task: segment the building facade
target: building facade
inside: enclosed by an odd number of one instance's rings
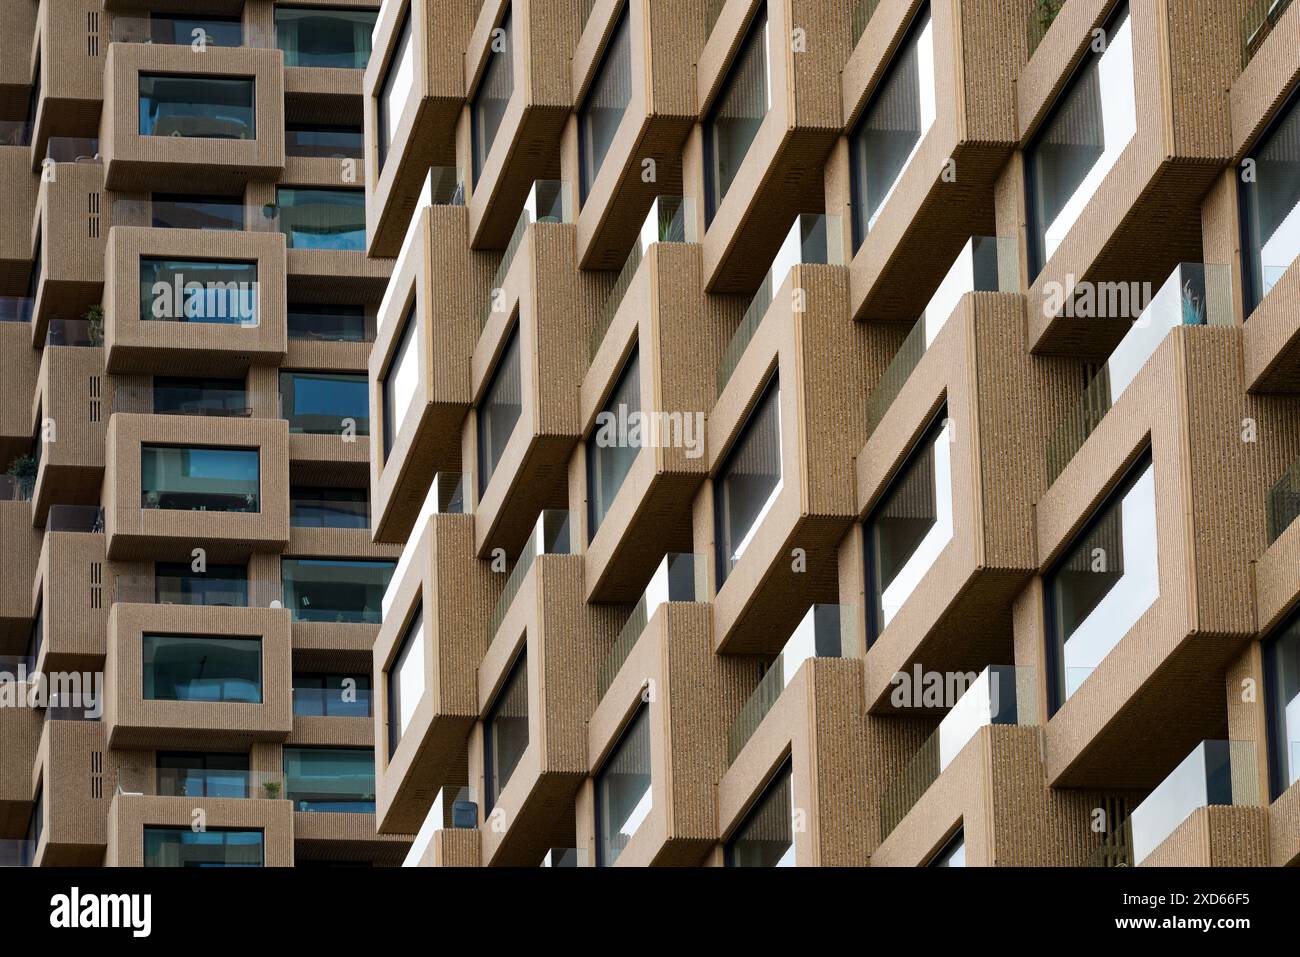
[[[1277,0],[426,0],[174,3],[0,0],[11,24],[0,79],[1,174],[18,211],[0,227],[4,482],[0,633],[11,671],[104,679],[91,718],[62,691],[42,707],[0,708],[0,844],[18,862],[627,866],[1290,865],[1300,860],[1300,6]]]

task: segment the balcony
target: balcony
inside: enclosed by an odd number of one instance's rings
[[[450,783],[464,757],[465,740],[479,714],[476,667],[488,645],[488,620],[502,584],[499,576],[473,557],[473,517],[440,509],[420,517],[384,598],[384,622],[374,643],[373,668],[377,719],[374,728],[376,763],[376,815],[381,833],[413,833],[421,827],[435,787]]]
[[[104,375],[104,352],[98,348],[52,346],[45,348],[41,356],[35,395],[24,400],[29,413],[28,435],[33,436],[32,454],[36,460],[36,472],[31,494],[33,523],[42,526],[53,503],[87,505],[98,504],[104,471],[105,425],[108,409],[108,384]]]
[[[455,166],[455,133],[465,103],[466,77],[461,56],[449,54],[467,49],[477,12],[474,1],[441,2],[437,0],[411,0],[382,7],[375,31],[374,47],[363,78],[368,252],[373,256],[396,257],[412,220],[412,208],[418,217],[420,205],[418,197],[430,167]]]
[[[104,53],[108,45],[108,18],[102,15],[99,0],[72,0],[63,4],[42,0],[35,11],[35,30],[17,35],[25,42],[16,62],[25,73],[35,67],[35,73],[30,76],[30,151],[29,169],[37,170],[51,138],[93,136],[101,113],[103,96],[102,78]],[[10,15],[30,22],[31,13],[18,13],[10,11]],[[12,21],[6,20],[6,31],[17,28]]]
[[[826,205],[852,210],[844,223],[845,244],[852,252],[849,261],[849,311],[857,320],[914,321],[968,237],[995,232],[995,183],[1020,139],[1015,120],[1015,81],[1024,64],[1023,41],[1028,2],[1013,4],[993,16],[979,1],[954,3],[889,3],[874,9],[871,30],[862,34],[844,68],[839,91],[846,133],[826,168]],[[1009,292],[1021,289],[1019,261],[1011,264]],[[980,54],[988,48],[1003,51],[998,58]],[[961,49],[956,58],[940,52]]]
[[[378,420],[371,432],[369,463],[375,513],[374,534],[377,541],[405,541],[434,473],[461,468],[461,429],[472,400],[470,358],[479,335],[478,308],[488,295],[490,257],[469,251],[465,245],[466,213],[462,206],[436,204],[431,174],[379,309],[377,341],[369,356],[369,396]],[[447,286],[438,277],[457,275],[458,281]]]
[[[103,166],[97,163],[71,162],[46,165],[37,197],[34,228],[37,242],[31,323],[32,347],[44,342],[53,317],[80,317],[101,302],[105,279],[104,247],[108,229],[103,213],[106,201],[103,184]]]
[[[100,672],[106,647],[107,609],[112,599],[105,576],[106,553],[101,510],[94,506],[54,506],[50,508],[43,540],[38,544],[39,560],[30,579],[22,581],[25,604],[32,621],[30,653],[40,671]]]
[[[1254,581],[1259,631],[1263,635],[1280,622],[1300,597],[1300,520],[1300,457],[1272,484],[1265,501],[1268,546],[1255,562]]]
[[[42,355],[31,348],[30,341],[29,316],[22,315],[29,310],[25,300],[0,299],[0,349],[5,355],[5,374],[0,381],[0,465],[6,470],[14,460],[31,452],[32,440],[31,400],[35,392]]]
[[[36,757],[27,779],[32,783],[33,812],[38,822],[30,833],[33,866],[102,866],[108,839],[106,821],[114,783],[114,758],[108,747],[104,722],[53,720],[44,722]],[[58,782],[68,779],[71,774],[83,786],[59,787]]]
[[[0,833],[20,834],[26,826],[33,808],[33,790],[32,773],[40,740],[42,724],[40,710],[19,705],[0,708]],[[0,673],[11,686],[16,702],[26,702],[28,685],[23,679],[30,673],[30,662],[25,658],[0,655]],[[30,860],[31,847],[16,841],[0,840],[0,866],[27,866],[23,859]]]
[[[404,867],[479,867],[478,798],[474,789],[464,785],[448,785],[438,791],[402,865]]]
[[[280,370],[279,375],[279,416],[287,421],[289,432],[289,459],[299,466],[319,466],[332,475],[345,476],[359,483],[366,472],[371,426],[371,410],[367,400],[367,381],[364,373],[321,369],[317,370]]]
[[[6,183],[12,184],[9,200],[12,204],[12,211],[0,226],[0,281],[5,289],[22,290],[28,282],[33,266],[33,238],[31,228],[35,214],[37,197],[40,186],[39,177],[32,173],[27,141],[27,127],[23,122],[0,120],[0,175]]]
[[[43,541],[40,530],[32,527],[30,503],[21,497],[18,483],[11,476],[0,476],[0,534],[5,542],[4,575],[0,577],[0,654],[18,653],[23,651],[30,634],[33,620],[32,591]]]
[[[105,185],[112,190],[184,189],[200,180],[209,188],[239,189],[247,181],[275,181],[285,169],[284,140],[278,133],[284,126],[283,56],[276,50],[215,46],[198,55],[187,45],[116,42],[109,45],[104,68],[104,113],[101,125],[101,145],[105,166]]]
[[[167,747],[244,749],[259,741],[284,741],[293,729],[290,687],[291,662],[289,613],[280,608],[158,605],[117,602],[109,613],[105,682],[104,723],[110,746],[116,749]]]
[[[196,547],[206,548],[210,559],[245,558],[252,552],[280,552],[289,542],[288,493],[288,435],[286,423],[277,420],[114,413],[106,434],[107,459],[111,462],[111,494],[104,507],[109,556],[113,559],[185,557]]]

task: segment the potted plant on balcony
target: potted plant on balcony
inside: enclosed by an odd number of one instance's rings
[[[87,326],[87,336],[90,346],[103,346],[103,332],[104,314],[102,305],[96,304],[89,307],[84,316]]]
[[[6,474],[13,479],[21,500],[30,499],[33,490],[38,468],[37,459],[31,455],[21,455],[11,461]]]
[[[276,799],[280,796],[281,788],[281,783],[277,781],[268,781],[263,783],[263,788],[266,798],[272,800]]]

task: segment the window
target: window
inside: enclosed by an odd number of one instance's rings
[[[882,633],[930,569],[953,536],[951,455],[952,435],[945,407],[939,413],[867,520],[864,531],[868,599],[868,640],[873,641]]]
[[[308,67],[362,69],[366,67],[371,49],[371,36],[377,17],[377,10],[353,10],[336,8],[286,7],[276,6],[275,11],[276,46],[284,53],[285,67]]]
[[[195,832],[189,826],[177,827],[145,826],[144,831],[144,867],[262,867],[264,863],[263,831],[213,828]]]
[[[175,414],[229,416],[247,416],[251,414],[243,379],[184,378],[155,376],[153,382],[153,411],[157,414]]]
[[[1268,729],[1271,795],[1274,800],[1300,779],[1300,617],[1295,617],[1283,630],[1264,645],[1265,675],[1267,695]]]
[[[142,635],[143,697],[147,700],[242,703],[260,704],[262,700],[262,670],[261,639],[253,637],[238,637],[147,634]]]
[[[138,133],[143,136],[164,136],[248,140],[256,139],[254,81],[250,78],[219,78],[203,76],[166,76],[141,73],[139,77],[139,116]]]
[[[157,793],[162,796],[229,798],[248,798],[249,759],[247,754],[213,754],[178,752],[157,752],[156,759]]]
[[[242,230],[244,226],[244,205],[241,197],[154,193],[151,197],[151,223],[154,228],[172,228],[218,230]]]
[[[286,123],[285,132],[286,156],[321,158],[347,158],[362,159],[364,155],[364,145],[363,132],[360,126],[298,123]]]
[[[206,46],[239,47],[243,42],[241,17],[235,16],[196,16],[153,12],[150,16],[150,39],[152,43],[190,46],[201,39]]]
[[[477,414],[478,476],[480,497],[484,493],[494,472],[502,457],[507,443],[522,413],[519,331],[517,323],[507,341]]]
[[[596,427],[587,442],[588,522],[589,540],[594,537],[641,449],[639,351],[635,346],[604,408],[597,416]]]
[[[349,430],[356,435],[369,435],[369,404],[367,375],[358,373],[317,373],[282,371],[280,375],[280,388],[283,416],[288,419],[290,433],[339,435]]]
[[[383,414],[383,450],[386,461],[396,437],[416,401],[419,383],[419,326],[416,316],[416,301],[408,311],[392,357],[383,373],[382,384]]]
[[[928,3],[916,17],[850,137],[853,242],[855,252],[862,243],[936,118],[936,92],[933,27]]]
[[[318,487],[293,486],[290,490],[290,527],[339,528],[354,528],[365,529],[369,527],[368,493],[364,488]]]
[[[402,21],[394,51],[386,67],[379,87],[376,106],[378,134],[378,162],[382,169],[414,84],[414,56],[409,7],[403,14]]]
[[[365,251],[365,191],[354,189],[317,188],[282,188],[277,188],[277,204],[281,231],[285,234],[288,247],[294,249]]]
[[[629,10],[624,5],[578,115],[581,198],[584,202],[607,154],[631,98],[632,68]]]
[[[711,221],[733,182],[771,105],[767,9],[765,4],[757,14],[731,66],[729,74],[704,124],[706,226]]]
[[[527,747],[529,739],[528,715],[527,660],[526,649],[520,654],[486,718],[484,731],[486,810],[490,812],[495,805]]]
[[[1025,151],[1028,186],[1030,275],[1037,275],[1048,262],[1137,130],[1131,34],[1127,3],[1112,16],[1105,31],[1104,52],[1091,51]]]
[[[140,321],[160,321],[232,324],[251,326],[257,324],[258,265],[251,261],[227,261],[185,260],[140,257]]]
[[[367,674],[296,674],[292,676],[293,714],[300,716],[331,717],[372,717],[371,677]]]
[[[742,428],[734,446],[725,459],[714,482],[715,531],[717,546],[717,587],[721,588],[727,577],[743,555],[758,528],[775,501],[782,487],[780,400],[779,380],[774,375]]]
[[[281,567],[285,606],[289,608],[294,621],[305,621],[380,624],[382,599],[397,563],[390,561],[331,559],[283,558]]]
[[[933,867],[966,867],[964,836],[964,829],[959,829],[955,835],[949,841],[935,856],[930,862],[928,866]]]
[[[154,509],[241,512],[260,512],[260,473],[259,452],[254,449],[203,448],[144,445],[141,450],[141,500],[143,508]]]
[[[155,601],[160,604],[177,604],[207,606],[244,607],[248,606],[248,585],[247,566],[235,564],[207,564],[203,572],[195,572],[189,562],[169,563],[159,562],[154,565]]]
[[[396,656],[387,673],[389,755],[394,754],[402,736],[405,732],[425,691],[424,621],[422,604],[417,606],[406,628]]]
[[[1300,95],[1298,93],[1248,155],[1255,165],[1254,182],[1240,182],[1246,295],[1247,316],[1256,308],[1300,253],[1300,152],[1295,145],[1300,139]]]
[[[23,853],[23,859],[20,866],[32,866],[32,858],[36,852],[43,833],[44,819],[43,780],[38,783],[33,801],[33,806],[28,821],[25,836],[26,847]]]
[[[596,779],[597,866],[612,866],[652,809],[650,724],[648,706],[643,703],[624,732],[620,741]]]
[[[375,784],[373,749],[284,747],[285,792],[297,812],[373,813],[375,809]]]
[[[289,303],[287,316],[288,336],[290,340],[344,341],[357,342],[369,339],[365,307],[360,305],[322,305]]]
[[[511,31],[511,12],[508,6],[503,20],[492,36],[487,63],[472,100],[471,123],[473,170],[474,181],[478,181],[502,121],[513,90],[513,47]]]
[[[1065,702],[1159,596],[1158,558],[1154,472],[1149,450],[1138,459],[1106,504],[1102,505],[1045,579],[1050,703],[1053,713]]]
[[[793,867],[795,862],[793,789],[791,764],[788,760],[770,782],[725,847],[724,856],[726,867]]]

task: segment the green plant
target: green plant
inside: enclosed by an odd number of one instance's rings
[[[89,307],[86,312],[84,318],[87,324],[87,334],[89,342],[92,346],[99,346],[103,344],[103,334],[104,314],[102,305],[95,304]]]
[[[279,797],[281,790],[281,783],[277,781],[268,781],[263,783],[263,787],[265,794],[268,799],[275,799]]]
[[[24,479],[35,479],[38,469],[38,461],[33,455],[21,455],[12,460],[7,470],[7,474],[15,478]]]

